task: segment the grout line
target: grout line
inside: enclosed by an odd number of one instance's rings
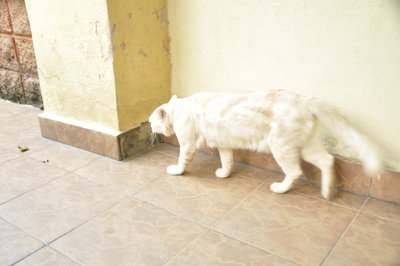
[[[22,39],[14,33],[14,29],[12,21],[11,14],[9,8],[8,0],[5,0],[5,4],[7,11],[8,15],[8,19],[11,30],[11,34],[7,34],[6,36],[11,38],[12,45],[15,53],[16,59],[18,66],[19,77],[21,84],[23,95],[22,94],[23,98],[22,100],[26,103],[27,99],[26,98],[25,87],[23,83],[22,74],[22,67],[19,52],[17,48],[16,41],[14,40],[18,39]],[[32,41],[32,38],[29,39]]]
[[[27,231],[21,227],[17,225],[11,221],[10,221],[4,217],[0,217],[0,219],[1,219],[14,226],[31,237],[38,241],[42,243],[44,247],[46,244],[46,243],[34,235]]]
[[[177,257],[182,253],[191,245],[206,234],[207,233],[211,230],[205,230],[204,232],[200,234],[187,244],[179,251],[172,257],[166,261],[163,265],[169,265],[167,264],[171,262],[171,261]]]
[[[128,193],[114,187],[113,186],[101,183],[98,182],[86,177],[81,175],[82,174],[74,173],[73,173],[74,175],[87,181],[88,182],[98,185],[102,187],[123,195],[132,198],[136,198],[134,199],[139,200],[132,195],[134,195],[142,190],[142,189],[139,190],[133,194]],[[161,178],[160,176],[160,178],[156,178],[157,180]],[[156,180],[153,182],[152,182],[153,184]]]
[[[71,257],[65,253],[57,249],[56,248],[49,245],[47,245],[45,246],[63,255],[69,259],[75,262],[80,265],[85,265],[83,264],[77,260],[72,257]]]
[[[46,247],[46,243],[29,232],[17,225],[7,219],[3,217],[0,217],[0,219],[1,219],[10,224],[14,226],[18,229],[23,232],[29,236],[42,244],[39,248],[20,258],[16,261],[9,265],[14,265],[20,262],[30,256],[37,252],[43,248]]]
[[[383,199],[377,198],[373,196],[369,196],[370,199],[382,202],[386,204],[389,204],[400,208],[400,202],[396,202],[388,201]]]
[[[376,200],[381,201],[381,200],[369,197],[367,200],[366,204],[360,208],[360,212],[365,215],[373,216],[374,218],[378,218],[382,220],[396,223],[400,223],[400,221],[385,217],[381,216],[378,215],[364,210],[365,205],[371,200]],[[388,202],[385,204],[391,204],[400,210],[400,206],[397,205],[392,203],[393,202]]]
[[[189,222],[197,225],[203,228],[210,229],[204,233],[204,234],[210,231],[210,230],[228,237],[245,244],[266,252],[270,254],[281,258],[287,261],[294,263],[298,265],[303,265],[301,264],[283,256],[264,248],[260,247],[256,245],[241,239],[237,238],[234,236],[224,232],[220,231],[212,226],[216,223],[210,224],[212,225],[203,224],[192,219],[181,215],[156,205],[150,202],[140,200],[136,198],[131,196],[131,198],[142,203],[146,204],[158,209],[162,210],[167,213]],[[189,245],[193,243],[195,241],[192,241],[182,249],[186,249]],[[261,184],[257,187],[260,187],[264,184]],[[236,207],[239,203],[233,207],[232,208]],[[226,215],[223,215],[219,220]],[[253,191],[249,193],[251,194],[255,191]],[[198,236],[196,239],[199,238]],[[255,190],[258,188],[254,189]]]
[[[55,177],[55,178],[45,183],[39,185],[33,188],[18,195],[5,201],[1,203],[0,202],[0,206],[5,204],[11,201],[21,197],[34,191],[51,183],[57,180],[62,178],[68,174],[69,173],[64,173],[60,175]],[[4,218],[3,216],[2,218]]]
[[[300,192],[296,191],[292,192],[295,193],[298,195],[299,195],[307,197],[324,202],[335,206],[340,207],[353,211],[357,212],[361,207],[362,205],[359,207],[353,207],[346,205],[338,203],[329,200],[323,199],[325,198],[315,196]],[[366,197],[363,199],[365,200],[368,198]]]
[[[270,173],[279,175],[283,176],[285,174],[281,171],[279,171],[254,165],[243,162],[242,161],[234,160],[234,164],[235,163],[242,166],[259,169]],[[199,150],[195,153],[197,153],[210,158],[214,158],[218,160],[219,160],[219,155],[217,154],[211,154],[207,152],[200,150]],[[171,147],[178,148],[180,147],[176,145],[169,143],[162,143]],[[160,153],[164,153],[160,151]]]
[[[239,165],[244,167],[255,168],[265,172],[268,174],[281,175],[279,176],[283,175],[282,172],[277,171],[269,169],[259,167],[248,164],[238,161],[234,161],[234,166],[232,167],[235,167],[235,165]],[[262,181],[245,175],[246,174],[241,174],[240,172],[236,172],[235,175],[242,178],[260,183],[264,183],[265,180]],[[203,156],[209,157],[209,158],[218,160],[219,162],[219,157],[202,151],[200,151],[196,152]],[[162,151],[155,151],[157,152],[164,155],[177,159],[177,157],[173,155],[166,153]],[[167,144],[168,145],[172,146],[173,145]]]
[[[154,184],[163,178],[165,179],[165,177],[164,176],[158,177],[154,179],[154,180],[147,184],[143,187],[137,191],[132,194],[127,193],[123,192],[123,193],[127,194],[127,195],[135,198],[135,200],[136,198],[137,200],[136,195],[143,191],[147,188]]]
[[[12,32],[10,33],[0,32],[0,36],[5,37],[13,38],[17,39],[26,40],[32,41],[32,37],[28,35],[17,34],[17,33]]]
[[[324,264],[328,258],[332,255],[335,249],[339,243],[343,239],[346,234],[350,229],[354,222],[360,214],[361,212],[361,211],[366,204],[369,198],[367,198],[362,205],[358,211],[346,227],[342,233],[332,246],[326,255],[323,259],[320,264],[320,266],[324,265]]]
[[[15,265],[29,257],[41,250],[47,246],[45,245],[42,246],[36,250],[24,256],[11,264],[9,265],[11,266]]]
[[[389,222],[400,224],[400,221],[392,220],[392,219],[380,216],[367,212],[363,211],[362,210],[360,214],[367,215],[365,216],[370,216],[374,218],[377,218],[384,221]]]
[[[19,154],[16,152],[14,153],[20,155],[16,158],[9,159],[1,163],[0,162],[0,166],[10,162],[13,161],[20,159],[23,155],[24,154]],[[12,151],[6,150],[5,149],[5,153],[13,153]],[[1,202],[0,204],[1,206]]]
[[[71,229],[67,231],[55,238],[45,243],[48,247],[49,246],[58,240],[70,233],[74,231],[80,227],[91,221],[97,217],[105,213],[116,206],[117,205],[121,203],[126,198],[122,198],[122,199],[116,202],[116,203],[94,215],[91,216],[84,221],[79,224],[75,226]]]
[[[266,252],[270,254],[283,259],[290,262],[298,265],[302,265],[302,264],[285,257],[267,249],[260,247],[256,245],[245,240],[240,239],[234,236],[224,232],[217,230],[216,228],[210,227],[209,229],[217,233],[221,234],[225,236],[233,239],[240,242]]]
[[[216,224],[226,216],[232,212],[235,208],[241,204],[246,200],[258,190],[264,185],[265,181],[261,183],[255,188],[251,191],[231,208],[223,215],[212,223],[210,226],[214,226]]]
[[[158,209],[160,209],[174,216],[175,216],[213,231],[219,233],[236,240],[240,242],[244,243],[253,247],[264,251],[268,253],[281,258],[290,262],[300,265],[302,265],[285,257],[266,249],[260,247],[241,239],[237,238],[233,236],[218,230],[216,228],[212,227],[221,220],[227,215],[232,212],[235,208],[243,202],[254,193],[261,187],[266,184],[267,179],[262,182],[244,197],[222,216],[210,225],[204,224],[178,214],[147,201],[143,201],[131,195],[131,197],[136,200],[143,203],[148,204]],[[179,253],[183,252],[183,250],[187,248],[190,244],[195,241],[192,241],[182,249]],[[169,263],[172,259],[172,258],[166,262]],[[174,259],[178,254],[173,257]],[[203,235],[209,231],[206,231]],[[196,240],[199,238],[197,236]]]

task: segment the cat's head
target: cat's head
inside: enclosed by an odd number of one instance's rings
[[[170,136],[174,134],[175,133],[173,128],[171,110],[177,98],[175,95],[174,95],[169,102],[158,107],[151,115],[149,119],[150,125],[151,123],[152,132],[155,133],[162,134],[166,136]]]

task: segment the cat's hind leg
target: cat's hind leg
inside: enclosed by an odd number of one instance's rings
[[[326,199],[330,199],[333,197],[335,189],[335,176],[333,167],[334,163],[334,157],[328,153],[320,144],[317,139],[314,139],[308,143],[301,151],[302,158],[306,161],[318,167],[321,171],[322,178],[321,183],[321,192],[322,196]]]
[[[273,155],[276,161],[282,169],[285,175],[284,181],[280,182],[276,182],[270,185],[271,192],[279,193],[284,193],[290,190],[297,179],[301,177],[302,171],[300,164],[300,153],[299,144],[302,136],[300,132],[294,132],[290,130],[291,129],[283,125],[279,126],[275,126],[271,132],[268,140],[272,155]]]
[[[219,178],[224,178],[228,177],[231,173],[232,168],[233,164],[233,151],[230,149],[218,149],[219,151],[220,158],[222,167],[216,170],[215,175]]]
[[[185,145],[181,145],[180,148],[180,152],[179,156],[178,163],[177,165],[171,165],[167,167],[167,173],[170,175],[179,175],[183,174],[188,165],[192,160],[196,152],[196,148],[193,146]]]
[[[287,151],[274,152],[273,155],[276,161],[280,165],[285,175],[285,179],[281,182],[276,182],[271,184],[270,188],[272,192],[279,193],[285,193],[292,188],[294,183],[297,179],[301,177],[302,171],[300,166],[300,162],[299,153],[296,151],[291,152]]]

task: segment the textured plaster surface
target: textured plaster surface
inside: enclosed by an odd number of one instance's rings
[[[187,96],[199,91],[254,91],[272,89],[287,89],[307,95],[320,97],[336,107],[349,119],[350,123],[375,141],[381,148],[387,167],[400,171],[400,141],[398,135],[400,121],[398,100],[400,96],[400,30],[399,1],[392,0],[352,1],[278,1],[236,1],[170,0],[168,8],[170,27],[172,63],[172,93],[181,96]],[[350,150],[324,133],[323,138],[331,152],[350,158],[354,156]]]
[[[118,130],[118,120],[114,77],[113,72],[113,60],[106,0],[92,0],[88,1],[70,0],[55,1],[47,0],[26,0],[27,11],[30,19],[43,97],[45,112],[109,128]]]
[[[129,129],[136,128],[142,123],[146,121],[153,110],[159,105],[168,101],[170,94],[170,62],[167,11],[167,0],[161,0],[131,1],[129,0],[107,0],[111,29],[114,57],[114,69],[117,92],[118,111],[119,127],[121,131],[125,131]]]

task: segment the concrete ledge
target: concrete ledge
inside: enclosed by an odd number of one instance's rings
[[[123,132],[101,127],[95,127],[91,125],[77,121],[50,114],[43,113],[39,117],[40,128],[42,136],[53,140],[79,148],[108,157],[117,160],[122,160],[128,157],[142,153],[150,149],[150,136],[151,130],[150,125],[146,122],[136,128]]]

